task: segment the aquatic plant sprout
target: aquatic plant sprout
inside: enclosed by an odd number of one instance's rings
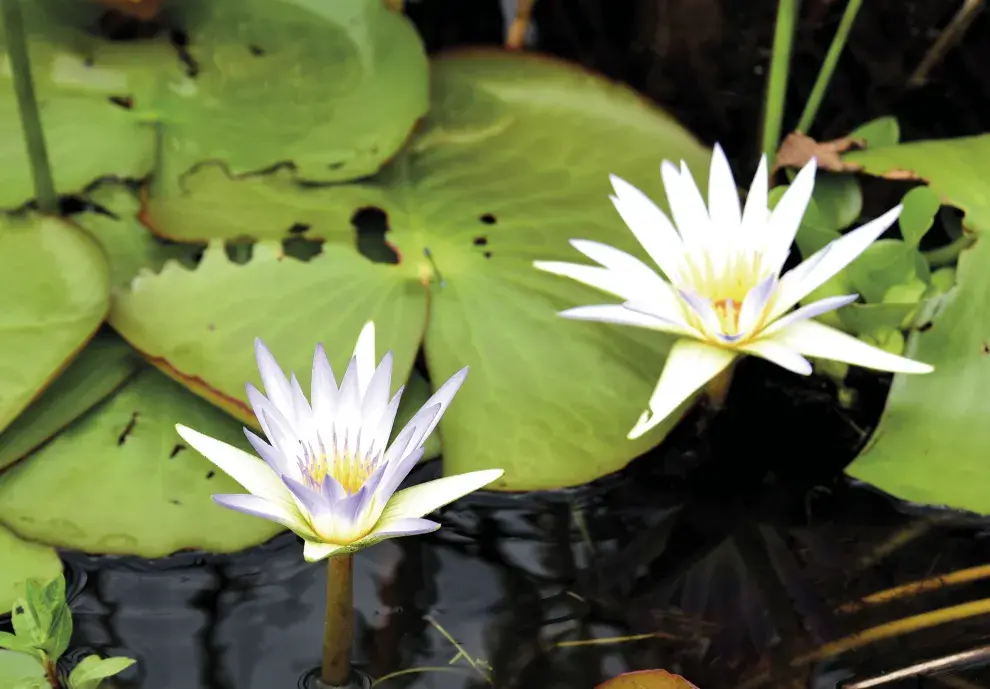
[[[933,367],[880,349],[812,319],[857,300],[858,294],[827,297],[792,310],[798,303],[854,260],[889,228],[901,211],[900,206],[837,239],[788,272],[780,275],[813,192],[816,164],[814,158],[802,168],[772,211],[768,207],[768,176],[766,156],[762,157],[743,209],[725,153],[716,144],[711,161],[707,206],[687,166],[664,161],[660,169],[673,221],[641,191],[615,175],[610,176],[615,195],[610,197],[617,211],[666,278],[635,257],[603,243],[574,239],[570,243],[599,266],[536,260],[536,268],[574,279],[626,300],[621,304],[580,306],[560,312],[561,317],[636,326],[679,335],[645,411],[628,435],[636,439],[661,422],[690,396],[744,354],[759,356],[795,373],[808,376],[813,370],[805,356],[829,359],[874,369],[908,373],[928,373]]]
[[[403,389],[389,399],[393,360],[391,351],[375,367],[375,334],[373,322],[364,326],[339,388],[322,345],[316,348],[313,364],[311,398],[308,402],[294,373],[289,380],[260,338],[255,344],[256,358],[267,397],[249,383],[246,392],[268,442],[245,428],[246,437],[262,459],[179,424],[176,428],[182,438],[250,492],[212,496],[221,506],[281,523],[305,539],[304,556],[311,563],[331,556],[351,553],[385,539],[433,532],[441,526],[423,516],[501,477],[503,470],[484,470],[446,477],[395,492],[423,455],[425,443],[468,374],[465,367],[443,384],[388,445]]]

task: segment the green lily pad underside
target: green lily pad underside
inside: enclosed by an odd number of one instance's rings
[[[888,175],[896,169],[924,179],[943,201],[966,211],[962,224],[979,239],[959,256],[955,287],[938,299],[919,318],[927,323],[910,337],[905,354],[934,365],[934,373],[918,376],[896,375],[882,418],[867,447],[846,470],[851,475],[904,500],[990,514],[990,466],[986,461],[986,449],[990,444],[990,396],[990,321],[986,316],[986,305],[990,299],[990,244],[981,236],[990,226],[990,202],[987,195],[987,181],[990,177],[990,136],[922,142],[863,151],[847,158],[863,165],[869,174]]]
[[[0,293],[0,433],[6,428],[58,374],[66,363],[89,341],[109,310],[109,288],[106,262],[98,247],[79,229],[57,219],[34,215],[24,216],[0,216],[0,273],[3,277],[4,288]]]
[[[61,375],[20,415],[0,436],[0,470],[24,457],[55,435],[117,389],[141,364],[140,356],[125,342],[111,332],[101,332],[94,337]]]
[[[0,616],[8,614],[13,607],[16,598],[23,594],[23,585],[26,580],[34,578],[44,581],[48,581],[62,573],[62,563],[54,548],[21,539],[9,530],[0,525],[0,549],[3,565],[0,569]],[[0,670],[0,680],[4,676]],[[1,682],[0,686],[9,686]]]
[[[0,474],[0,522],[20,536],[42,543],[97,554],[126,554],[155,559],[182,550],[233,552],[265,542],[282,529],[277,524],[221,508],[212,501],[211,494],[245,492],[236,482],[182,442],[173,427],[178,422],[249,451],[239,423],[193,395],[150,367],[136,375],[112,397],[87,414],[29,457]]]
[[[375,178],[361,183],[304,189],[283,172],[235,181],[206,166],[189,177],[182,203],[149,204],[149,216],[156,231],[187,241],[256,237],[253,260],[244,265],[231,264],[214,243],[195,271],[168,264],[159,274],[143,273],[116,302],[110,321],[138,350],[174,369],[189,386],[210,397],[233,398],[244,408],[243,381],[257,379],[250,340],[261,335],[285,367],[307,382],[313,344],[323,340],[337,368],[344,364],[363,321],[373,318],[382,334],[379,355],[388,347],[396,350],[397,381],[405,377],[422,337],[434,387],[465,365],[472,371],[440,426],[446,473],[501,466],[507,472],[497,489],[528,490],[579,484],[615,471],[662,439],[677,420],[676,414],[650,435],[632,442],[625,437],[644,408],[664,363],[669,337],[632,328],[564,320],[555,313],[571,306],[618,301],[585,286],[533,269],[534,259],[581,260],[567,242],[571,237],[602,241],[647,258],[609,203],[609,172],[622,176],[664,204],[659,169],[662,159],[686,160],[704,189],[710,152],[667,115],[627,89],[565,63],[534,56],[479,50],[434,61],[431,113],[407,148]],[[370,205],[388,214],[388,241],[401,259],[397,265],[372,264],[356,252],[352,215]],[[296,223],[309,224],[308,237],[324,239],[322,254],[305,263],[283,256],[278,241]]]

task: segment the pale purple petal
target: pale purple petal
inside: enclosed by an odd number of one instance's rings
[[[743,301],[738,318],[738,332],[743,335],[748,335],[757,325],[766,308],[767,304],[777,285],[777,274],[772,274],[750,289]]]
[[[282,480],[293,495],[302,505],[305,510],[311,515],[318,515],[324,513],[332,508],[332,503],[326,499],[323,493],[319,490],[306,485],[289,476],[282,476]]]
[[[326,501],[330,503],[335,503],[341,501],[346,498],[347,494],[343,487],[335,477],[328,473],[324,478],[321,488],[322,493]]]
[[[357,449],[359,455],[364,456],[368,454],[372,446],[378,438],[377,433],[377,421],[381,419],[386,410],[389,400],[393,362],[393,354],[390,350],[385,355],[378,367],[372,375],[365,394],[361,411],[361,415],[363,427],[362,442]]]
[[[326,424],[334,416],[338,394],[337,383],[322,344],[318,344],[314,353],[311,390],[311,401],[313,412],[318,424]]]
[[[766,328],[765,333],[770,335],[784,328],[797,321],[811,319],[823,314],[843,307],[854,302],[859,298],[857,294],[835,296],[824,298],[803,306],[781,318]]]
[[[284,414],[291,414],[293,409],[291,390],[287,379],[283,371],[272,354],[258,337],[255,341],[255,353],[261,379],[267,395],[275,406]]]
[[[279,475],[293,472],[287,472],[287,463],[283,455],[253,432],[246,428],[242,429],[246,437],[259,456],[266,461],[271,468]]]
[[[710,335],[726,335],[723,330],[721,322],[713,306],[709,300],[702,297],[689,290],[678,290],[683,299],[701,320],[705,328]]]
[[[390,497],[398,488],[412,470],[422,458],[425,451],[425,447],[418,447],[408,454],[402,456],[397,460],[386,465],[387,469],[376,491],[382,509]]]
[[[389,522],[385,530],[375,532],[370,536],[376,540],[383,540],[391,538],[418,535],[433,532],[439,529],[441,525],[436,522],[421,518],[403,518]]]
[[[258,417],[260,423],[267,431],[268,438],[273,446],[285,459],[285,470],[296,476],[296,470],[290,470],[293,464],[298,464],[300,453],[300,440],[286,420],[273,408],[266,409],[262,408]]]
[[[374,440],[369,449],[368,456],[380,459],[386,448],[390,436],[405,387],[402,385],[392,398],[385,410],[375,425]],[[375,423],[373,419],[368,419],[368,422]]]
[[[284,525],[305,538],[314,538],[315,535],[305,522],[298,516],[292,514],[271,502],[253,495],[241,494],[216,494],[211,497],[216,503],[226,508],[246,514],[266,519]]]

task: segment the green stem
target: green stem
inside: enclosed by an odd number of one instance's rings
[[[351,666],[350,659],[353,640],[354,615],[353,596],[353,556],[349,554],[328,557],[327,597],[321,675],[321,682],[331,687],[346,687],[351,683]]]
[[[922,252],[924,257],[932,267],[944,266],[956,262],[960,254],[975,243],[976,238],[968,234],[964,234],[959,237],[948,244],[931,250]]]
[[[790,60],[798,13],[799,0],[779,0],[764,112],[762,150],[772,165],[780,142]]]
[[[813,87],[800,118],[796,130],[802,132],[807,133],[812,125],[836,68],[857,14],[862,4],[862,0],[848,0],[847,4],[834,37],[820,69]]]
[[[1,0],[3,23],[14,88],[18,104],[22,128],[33,177],[35,194],[41,211],[48,214],[56,214],[58,210],[58,199],[54,186],[32,78],[25,29],[19,0]]]

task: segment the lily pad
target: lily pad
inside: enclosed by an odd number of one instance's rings
[[[985,184],[990,175],[990,135],[940,141],[929,141],[866,150],[847,157],[875,175],[922,178],[943,201],[964,210],[963,228],[977,237],[977,242],[959,256],[955,287],[937,299],[918,318],[924,325],[910,337],[905,354],[933,365],[935,372],[921,376],[896,375],[880,423],[865,449],[847,469],[847,473],[904,500],[990,514],[990,494],[984,489],[990,480],[990,466],[986,461],[986,447],[990,446],[990,397],[986,394],[990,386],[990,321],[986,316],[986,305],[990,296],[990,245],[982,235],[990,228],[990,207]]]
[[[60,13],[42,11],[32,3],[23,3],[31,38],[29,46],[40,114],[56,189],[61,194],[76,194],[100,177],[142,178],[151,171],[154,163],[156,132],[143,115],[130,108],[128,99],[143,88],[141,82],[149,78],[147,73],[105,60],[103,55],[96,55],[97,41],[80,31],[65,26]],[[34,191],[8,60],[0,61],[0,156],[5,163],[0,173],[0,208],[16,208],[33,198]],[[131,53],[143,56],[134,64],[151,63],[157,57],[179,74],[180,64],[175,54],[160,44],[131,48]],[[0,30],[0,49],[6,44]]]
[[[0,295],[0,433],[4,430],[58,374],[68,361],[93,335],[109,309],[109,289],[106,263],[98,247],[83,232],[60,220],[36,215],[24,216],[0,216],[0,270],[5,286]]]
[[[168,259],[175,259],[186,263],[203,248],[203,244],[187,244],[170,242],[151,233],[140,220],[141,204],[137,191],[128,185],[117,183],[104,183],[87,193],[86,198],[97,207],[76,216],[72,219],[90,234],[102,248],[109,264],[111,287],[125,287],[142,268],[160,270]]]
[[[4,565],[0,570],[0,617],[10,612],[17,597],[23,593],[22,587],[25,581],[34,578],[44,581],[48,581],[62,573],[62,564],[56,551],[52,547],[23,540],[7,529],[0,525],[0,556]],[[0,669],[0,680],[4,677],[2,669]],[[9,686],[1,682],[0,686]]]
[[[697,689],[697,687],[680,676],[672,674],[663,670],[641,670],[622,674],[599,685],[596,689]]]
[[[249,341],[258,335],[271,342],[283,366],[305,374],[316,341],[325,341],[341,366],[364,319],[375,319],[384,336],[380,349],[395,348],[399,380],[405,376],[423,336],[430,380],[436,386],[466,364],[472,371],[440,426],[446,473],[501,466],[507,471],[497,489],[528,490],[579,484],[615,471],[661,440],[677,420],[676,415],[645,437],[629,442],[626,436],[645,406],[663,366],[670,338],[634,328],[568,321],[555,314],[571,306],[614,301],[609,296],[532,268],[534,259],[574,260],[569,238],[600,240],[647,258],[608,200],[610,172],[622,176],[663,202],[659,165],[663,159],[685,160],[704,186],[710,153],[675,121],[630,90],[563,62],[536,56],[480,51],[449,56],[434,62],[432,108],[418,136],[380,175],[364,183],[301,190],[282,175],[224,182],[215,172],[205,172],[215,193],[252,211],[234,230],[206,197],[198,197],[206,226],[184,221],[184,239],[229,238],[235,232],[261,239],[249,264],[235,267],[213,246],[194,272],[169,264],[158,275],[142,274],[116,302],[110,321],[133,345],[158,363],[165,362],[191,387],[230,408],[244,405],[243,382],[257,378]],[[350,217],[369,204],[387,213],[388,240],[400,256],[398,265],[371,264],[355,252]],[[306,236],[326,238],[322,254],[306,262],[282,259],[269,240],[283,237],[289,224],[314,222]]]
[[[141,361],[140,356],[125,342],[111,332],[101,332],[94,337],[63,373],[5,430],[0,435],[0,469],[7,467],[30,453],[112,393],[136,370]]]
[[[232,177],[269,170],[276,165],[288,165],[300,179],[321,182],[350,180],[376,173],[402,146],[418,119],[425,114],[428,102],[428,61],[416,30],[406,16],[390,11],[382,0],[180,0],[172,4],[169,17],[188,34],[187,51],[195,66],[195,74],[172,83],[158,93],[153,107],[163,123],[161,176],[156,181],[155,191],[177,203],[185,186],[179,178],[199,163],[219,160]]]
[[[239,423],[194,396],[152,368],[138,373],[108,401],[75,423],[27,459],[0,474],[0,521],[20,536],[43,543],[98,554],[127,554],[153,558],[192,548],[216,552],[233,552],[264,542],[282,529],[276,524],[227,510],[213,503],[210,494],[244,492],[239,485],[197,453],[186,448],[174,430],[175,423],[186,424],[222,440],[249,450]]]

